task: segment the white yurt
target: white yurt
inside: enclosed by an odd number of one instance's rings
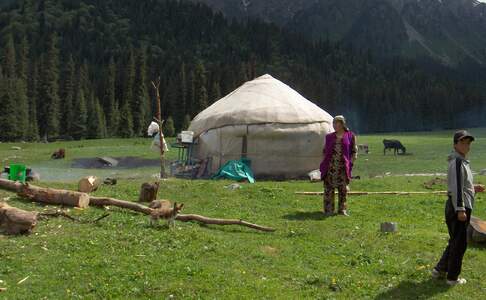
[[[318,168],[321,161],[325,135],[332,131],[332,117],[326,112],[302,96],[287,85],[269,75],[265,75],[247,82],[197,115],[191,123],[189,130],[194,132],[195,144],[192,157],[206,161],[210,173],[214,175],[227,161],[248,158],[251,162],[251,167],[256,177],[268,177],[295,178],[304,176],[309,172]]]

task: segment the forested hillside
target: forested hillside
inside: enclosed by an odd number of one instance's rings
[[[397,58],[386,61],[375,59],[370,52],[346,47],[326,41],[312,41],[264,22],[252,21],[241,24],[231,22],[204,5],[168,0],[115,1],[111,0],[24,0],[8,5],[0,10],[1,51],[0,90],[0,140],[37,139],[44,137],[70,136],[74,138],[130,137],[143,135],[154,113],[155,104],[150,81],[160,76],[164,119],[168,120],[167,133],[171,134],[170,122],[179,130],[187,126],[188,121],[200,111],[247,80],[268,73],[287,83],[332,114],[342,113],[349,116],[357,132],[430,129],[481,125],[485,111],[485,92],[477,82],[466,82],[448,69],[432,73],[426,72],[412,62]]]
[[[351,44],[362,49],[369,49],[379,57],[399,56],[416,59],[429,60],[455,67],[467,64],[486,66],[486,3],[475,0],[353,0],[185,0],[205,3],[229,17],[244,20],[250,18],[256,18],[269,22],[274,22],[292,31],[298,32],[315,39],[325,38]]]

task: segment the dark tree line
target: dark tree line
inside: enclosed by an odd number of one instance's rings
[[[301,36],[289,33],[275,26],[256,21],[241,23],[229,21],[202,5],[170,0],[115,1],[111,0],[23,0],[0,11],[1,46],[0,83],[0,140],[11,140],[66,136],[76,138],[132,137],[143,135],[154,114],[156,107],[150,81],[160,76],[166,134],[171,135],[185,128],[196,114],[243,83],[265,73],[269,73],[285,82],[332,114],[343,113],[348,115],[358,132],[404,130],[416,130],[483,125],[481,116],[485,113],[485,91],[478,85],[454,76],[429,72],[409,61],[398,58],[382,62],[369,53],[325,41],[313,42]]]

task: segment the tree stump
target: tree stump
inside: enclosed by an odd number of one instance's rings
[[[4,202],[0,202],[0,228],[4,230],[6,234],[15,235],[23,234],[27,234],[31,232],[37,223],[37,212],[30,212],[26,211],[10,206]]]
[[[470,224],[468,228],[468,242],[482,243],[486,243],[486,222],[476,217],[472,216],[471,219]]]
[[[391,222],[385,222],[381,224],[381,231],[384,232],[396,232],[397,230],[397,223]]]
[[[142,184],[139,198],[139,202],[151,202],[155,200],[156,200],[160,184],[161,183],[158,182],[154,183],[144,183]]]
[[[89,176],[82,178],[78,183],[78,191],[84,193],[90,193],[97,190],[100,185],[101,185],[102,181],[98,177],[94,176]]]

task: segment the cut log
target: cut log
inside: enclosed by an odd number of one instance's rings
[[[70,206],[74,207],[85,208],[89,207],[89,194],[77,192],[74,191],[44,188],[18,182],[14,182],[9,180],[0,179],[0,188],[8,191],[15,192],[21,197],[27,198],[34,202],[49,204]]]
[[[254,229],[267,232],[273,232],[276,230],[273,228],[267,227],[254,224],[241,220],[231,219],[222,219],[210,218],[198,215],[192,214],[180,214],[176,216],[176,220],[184,222],[190,222],[194,221],[205,224],[224,225],[236,225],[245,226]]]
[[[478,243],[485,243],[486,241],[486,222],[476,217],[471,217],[470,226],[469,224],[468,233],[469,240]]]
[[[4,202],[0,202],[0,228],[7,234],[13,235],[26,234],[30,233],[33,230],[37,223],[37,218],[38,214],[35,212],[30,212],[26,211],[10,206]]]
[[[62,205],[83,208],[88,208],[90,199],[88,194],[84,193],[66,190],[53,189],[47,188],[43,188],[31,185],[26,184],[22,185],[21,189],[17,194],[22,197],[27,198],[35,202],[57,205]]]
[[[97,190],[102,183],[101,179],[95,176],[89,176],[82,178],[78,183],[78,191],[81,192],[86,193],[90,193]]]
[[[139,202],[151,202],[155,200],[156,200],[159,188],[160,183],[158,182],[154,182],[156,183],[143,183],[141,187],[139,199]]]
[[[113,206],[122,208],[127,209],[138,212],[148,215],[150,215],[153,210],[153,209],[138,203],[111,198],[105,197],[90,197],[90,204],[94,206],[102,207],[107,206]]]
[[[17,193],[21,191],[23,185],[22,183],[9,180],[3,179],[0,178],[0,188],[8,191]]]

